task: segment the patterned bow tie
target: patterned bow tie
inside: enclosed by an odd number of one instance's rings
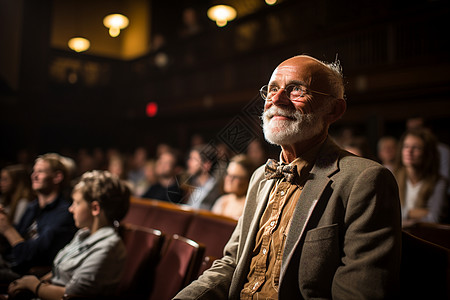
[[[293,183],[295,177],[297,173],[297,167],[295,164],[294,166],[281,164],[277,161],[273,159],[269,159],[266,164],[265,169],[265,178],[267,179],[271,179],[286,178],[286,181]]]

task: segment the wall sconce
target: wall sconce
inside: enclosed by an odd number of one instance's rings
[[[277,0],[265,0],[266,4],[271,5],[272,5],[276,4]]]
[[[217,26],[222,27],[226,25],[228,21],[235,19],[237,14],[235,9],[233,7],[225,5],[217,5],[208,9],[207,14],[210,19],[216,22]]]
[[[88,50],[90,46],[90,42],[88,39],[81,37],[74,37],[69,40],[68,43],[69,48],[77,52],[82,52]]]
[[[105,27],[109,28],[109,33],[111,37],[116,37],[120,34],[120,30],[125,28],[129,25],[129,21],[127,17],[123,15],[119,14],[110,14],[103,19],[103,23]]]

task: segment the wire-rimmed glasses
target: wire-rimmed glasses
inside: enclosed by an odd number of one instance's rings
[[[282,88],[286,96],[286,97],[292,101],[297,101],[302,97],[309,92],[317,93],[318,94],[328,96],[332,96],[332,95],[307,88],[305,86],[297,84],[290,84],[283,88],[278,87],[276,86],[272,86],[264,85],[260,90],[260,94],[262,98],[266,101],[271,101],[272,97],[276,95]]]

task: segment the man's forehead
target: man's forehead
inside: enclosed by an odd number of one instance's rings
[[[50,165],[49,162],[46,161],[42,159],[39,159],[35,162],[34,167],[35,168],[46,169],[50,169]]]
[[[308,69],[305,69],[298,66],[292,65],[281,65],[274,70],[270,79],[270,82],[284,82],[297,80],[296,81],[310,82],[311,74]]]

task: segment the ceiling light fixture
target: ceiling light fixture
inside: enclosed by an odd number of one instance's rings
[[[222,27],[226,25],[228,21],[233,21],[231,20],[235,19],[237,14],[235,9],[233,7],[225,5],[217,5],[208,9],[207,14],[210,19],[216,22],[217,26]]]
[[[103,19],[103,23],[105,27],[109,28],[109,33],[111,37],[116,37],[120,34],[120,30],[121,30],[125,28],[129,25],[129,21],[127,17],[123,15],[119,14],[110,14]]]
[[[69,40],[68,43],[69,48],[77,52],[82,52],[88,50],[90,46],[90,42],[88,39],[81,37],[74,37]]]

